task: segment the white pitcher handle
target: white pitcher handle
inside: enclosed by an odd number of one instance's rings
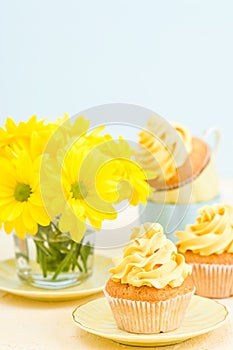
[[[211,127],[203,131],[202,136],[203,140],[206,141],[210,138],[209,137],[213,135],[213,139],[212,150],[213,155],[216,157],[218,156],[219,149],[221,138],[221,134],[219,129],[215,127]]]

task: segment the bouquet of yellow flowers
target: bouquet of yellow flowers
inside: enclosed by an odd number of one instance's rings
[[[124,200],[135,206],[140,202],[145,203],[150,190],[147,180],[147,175],[134,160],[134,151],[126,141],[120,137],[115,141],[110,134],[103,134],[104,125],[90,130],[90,122],[82,116],[75,118],[75,121],[66,114],[55,122],[48,123],[44,120],[38,120],[36,116],[32,116],[27,122],[21,122],[17,125],[11,118],[6,118],[5,127],[0,128],[0,221],[3,225],[6,233],[13,232],[22,239],[27,235],[41,236],[45,237],[68,233],[75,245],[82,241],[88,225],[98,231],[101,227],[103,220],[113,220],[118,216],[114,205]],[[37,261],[43,265],[43,272],[45,276],[51,267],[56,255],[56,246],[46,243],[46,245],[37,244]],[[74,255],[74,249],[70,255],[72,259],[65,264],[63,261],[67,256],[72,248],[68,247],[60,259],[63,265],[58,268],[56,275],[70,266]],[[88,255],[85,250],[82,256]]]

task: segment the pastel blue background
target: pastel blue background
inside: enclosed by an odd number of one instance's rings
[[[232,156],[233,144],[232,128],[233,106],[233,0],[159,0],[115,0],[79,0],[36,0],[0,0],[0,120],[2,125],[7,115],[11,116],[17,121],[29,118],[32,114],[53,119],[65,111],[72,115],[82,110],[96,105],[113,102],[122,102],[140,105],[153,110],[168,120],[174,120],[185,124],[191,129],[193,134],[200,136],[203,130],[211,126],[219,127],[223,135],[218,165],[221,176],[226,177],[233,176]]]

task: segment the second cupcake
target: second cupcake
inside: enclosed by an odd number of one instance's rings
[[[184,255],[186,262],[192,265],[192,276],[196,289],[196,294],[206,297],[215,298],[224,298],[233,295],[233,209],[230,205],[224,204],[217,204],[210,206],[205,206],[199,209],[199,215],[193,225],[187,225],[185,230],[177,232],[176,235],[179,239],[177,243],[178,251]]]
[[[110,269],[112,276],[108,281],[104,291],[113,313],[116,322],[120,328],[129,332],[140,333],[153,333],[166,332],[178,328],[181,324],[188,305],[194,292],[194,286],[190,276],[192,267],[185,263],[183,255],[177,253],[175,245],[164,235],[162,226],[157,223],[146,223],[140,227],[134,229],[133,235],[137,236],[124,248],[123,257],[114,259],[115,267]]]

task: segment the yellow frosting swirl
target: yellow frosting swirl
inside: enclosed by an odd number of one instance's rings
[[[205,206],[198,210],[199,215],[196,220],[196,223],[192,225],[187,225],[185,231],[178,231],[175,235],[180,239],[177,243],[180,252],[183,253],[189,250],[195,253],[205,256],[213,254],[220,254],[224,252],[233,253],[233,207],[226,204],[216,204],[212,206]]]
[[[183,125],[176,122],[171,122],[171,124],[178,133],[178,134],[182,141],[189,155],[191,153],[192,149],[192,136],[188,128],[184,127]]]
[[[176,173],[176,168],[181,166],[185,161],[192,148],[192,138],[189,130],[184,127],[180,124],[175,123],[171,123],[172,129],[168,124],[152,115],[148,120],[146,127],[146,130],[144,130],[139,133],[139,147],[135,155],[138,162],[145,170],[153,170],[157,175],[158,180],[168,180]],[[173,132],[175,128],[177,134]]]
[[[157,223],[146,223],[133,231],[133,236],[140,234],[123,249],[123,257],[113,259],[115,266],[109,270],[113,274],[112,277],[113,281],[120,282],[124,284],[130,284],[137,287],[145,285],[149,286],[153,286],[158,289],[163,288],[168,285],[172,287],[176,287],[181,285],[186,277],[191,273],[191,266],[185,263],[183,255],[177,253],[177,247],[164,235],[162,226]]]

